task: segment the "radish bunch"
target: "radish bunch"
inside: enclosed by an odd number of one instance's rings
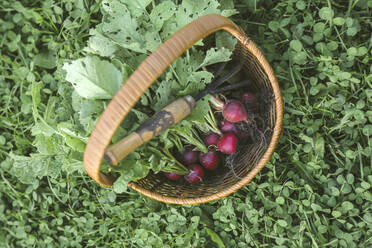
[[[228,100],[225,104],[217,98],[213,97],[211,102],[214,108],[215,108],[221,112],[223,119],[221,118],[220,128],[221,134],[213,133],[206,134],[203,139],[208,148],[208,153],[203,153],[195,149],[197,148],[189,148],[184,151],[183,152],[180,160],[183,164],[188,166],[189,173],[183,176],[184,179],[191,184],[201,182],[206,174],[206,171],[215,171],[225,156],[235,154],[239,143],[239,139],[244,139],[250,136],[248,132],[239,131],[237,124],[242,123],[249,126],[252,122],[248,117],[247,110],[256,112],[258,108],[258,104],[256,96],[253,93],[247,92],[241,96],[241,100]],[[171,180],[179,180],[182,176],[177,174],[168,172],[164,175]]]

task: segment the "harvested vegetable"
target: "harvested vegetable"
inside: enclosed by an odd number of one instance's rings
[[[234,123],[230,122],[226,120],[224,120],[221,126],[221,131],[225,133],[229,133],[231,132],[237,134],[238,132],[238,131]]]
[[[171,172],[165,172],[164,175],[168,178],[175,181],[181,178],[181,175]]]
[[[190,183],[195,183],[199,182],[203,179],[204,175],[204,171],[202,167],[203,166],[201,166],[197,164],[192,164],[194,165],[189,166],[189,173],[183,177]]]
[[[210,170],[215,170],[218,165],[220,161],[220,158],[216,150],[212,149],[205,153],[201,153],[199,159],[200,163],[204,166],[205,169]]]
[[[199,152],[188,149],[184,151],[183,154],[182,158],[183,162],[187,165],[191,165],[197,162],[199,154]]]
[[[240,102],[236,100],[232,100],[228,102],[228,103],[224,105],[223,114],[224,118],[229,121],[233,123],[244,121],[249,124],[250,122],[247,118],[247,114],[243,104]]]
[[[212,146],[211,145],[217,146],[218,141],[220,137],[217,133],[212,133],[208,134],[204,139],[204,143],[208,146]]]
[[[218,145],[218,149],[223,153],[228,154],[232,154],[236,152],[238,141],[236,135],[232,133],[226,133],[228,134],[224,134],[222,138],[219,140]]]

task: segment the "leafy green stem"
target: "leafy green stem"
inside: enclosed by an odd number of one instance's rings
[[[177,166],[176,166],[179,172],[182,172],[178,174],[186,174],[188,173],[188,169],[181,163],[170,153],[168,149],[164,148],[162,150],[165,155],[169,158],[174,161]]]

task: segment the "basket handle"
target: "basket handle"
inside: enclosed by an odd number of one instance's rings
[[[83,162],[85,169],[89,176],[102,186],[110,187],[116,179],[110,175],[106,175],[100,172],[100,168],[105,151],[110,143],[113,136],[120,124],[140,97],[161,74],[172,63],[182,54],[199,40],[217,31],[222,29],[230,33],[238,39],[242,43],[246,42],[246,37],[243,31],[237,25],[227,18],[217,14],[211,14],[199,18],[190,23],[178,31],[170,38],[162,44],[150,55],[144,60],[128,79],[112,99],[98,121],[90,137],[85,150]]]

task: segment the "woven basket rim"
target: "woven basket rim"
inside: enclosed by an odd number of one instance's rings
[[[146,196],[161,202],[170,204],[187,205],[195,205],[220,199],[229,195],[235,192],[249,183],[256,175],[269,161],[280,138],[282,129],[283,109],[283,102],[277,78],[271,66],[263,54],[252,40],[246,36],[242,39],[237,37],[245,48],[256,57],[259,63],[268,77],[273,91],[275,104],[275,110],[276,120],[271,140],[265,152],[255,167],[244,177],[236,184],[228,187],[223,190],[208,196],[189,198],[179,198],[161,195],[161,194],[145,189],[135,182],[131,182],[129,186],[136,191]]]

